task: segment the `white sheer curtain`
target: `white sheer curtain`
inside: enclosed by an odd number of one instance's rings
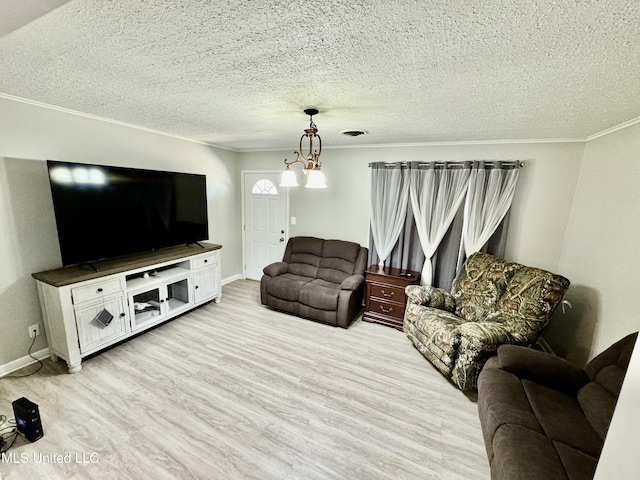
[[[421,246],[426,257],[421,274],[421,285],[431,285],[433,276],[431,259],[454,218],[467,191],[471,167],[471,162],[451,164],[434,162],[423,164],[415,163],[410,163],[410,198]]]
[[[493,162],[489,165],[485,165],[485,162],[474,162],[474,167],[471,171],[467,196],[464,212],[463,240],[465,253],[467,257],[481,249],[495,231],[511,206],[519,174],[519,162]]]
[[[379,264],[381,267],[393,249],[404,226],[407,209],[409,192],[408,170],[402,167],[402,163],[388,164],[381,162],[371,163],[372,173],[372,186],[370,224],[375,247],[380,260]]]

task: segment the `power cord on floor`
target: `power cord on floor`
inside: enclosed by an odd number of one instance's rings
[[[13,445],[18,435],[18,431],[16,429],[16,424],[15,420],[8,420],[8,417],[4,415],[0,415],[0,454],[7,452]],[[10,433],[5,431],[10,430]],[[8,426],[2,426],[6,424]],[[11,440],[9,444],[9,439]]]
[[[28,355],[33,359],[39,364],[38,368],[34,371],[28,374],[22,375],[8,375],[4,377],[6,378],[22,378],[31,376],[40,371],[43,367],[43,362],[39,359],[34,356],[33,355],[31,351],[34,345],[37,338],[37,336],[34,336],[30,346],[28,350]]]

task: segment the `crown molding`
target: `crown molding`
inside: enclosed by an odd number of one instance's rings
[[[194,139],[149,128],[112,119],[61,107],[0,92],[0,98],[43,108],[63,113],[98,121],[134,129],[145,132],[172,138],[197,144],[216,148],[229,151],[238,152],[238,150],[228,147],[218,145]]]
[[[637,117],[617,125],[594,134],[586,137],[585,141],[588,142],[607,135],[640,123],[640,117]]]
[[[452,146],[479,145],[519,144],[536,143],[542,144],[555,143],[583,143],[587,140],[583,138],[554,138],[550,139],[521,139],[499,140],[452,141],[438,142],[393,143],[381,144],[370,144],[354,145],[344,144],[323,146],[323,150],[340,149],[386,148],[417,147]],[[289,151],[289,148],[250,148],[246,149],[236,149],[241,153],[279,151]]]
[[[452,146],[485,145],[520,144],[582,143],[586,143],[596,139],[640,123],[640,116],[586,137],[568,138],[524,139],[489,140],[447,141],[404,143],[372,144],[353,145],[345,144],[329,146],[324,146],[325,150],[336,149],[390,148]],[[48,109],[89,119],[125,127],[210,147],[238,153],[281,151],[288,151],[290,148],[233,148],[161,131],[108,118],[82,112],[0,92],[0,98]]]

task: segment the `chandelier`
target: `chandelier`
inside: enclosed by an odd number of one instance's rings
[[[321,165],[320,158],[322,150],[322,143],[317,127],[313,121],[313,115],[319,114],[317,109],[305,109],[304,113],[310,116],[310,123],[309,128],[304,130],[305,133],[300,137],[299,150],[293,152],[296,156],[295,160],[289,161],[285,158],[284,162],[286,167],[282,175],[280,186],[290,187],[299,185],[295,173],[289,166],[300,162],[303,166],[303,170],[307,178],[306,188],[327,188],[324,175],[321,171]],[[303,152],[303,142],[307,139],[309,144],[308,152],[305,156]],[[318,150],[313,150],[314,139],[317,139],[318,145]]]

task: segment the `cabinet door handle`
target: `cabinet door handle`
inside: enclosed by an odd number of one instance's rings
[[[384,288],[383,290],[382,288],[381,292],[384,297],[389,298],[394,296],[395,292],[393,291],[392,291],[389,293],[385,292]]]
[[[97,291],[97,293],[99,293],[103,292],[103,288],[98,288]]]
[[[391,313],[393,311],[393,307],[388,308],[390,309],[385,309],[381,304],[380,306],[379,305],[380,309],[383,313]]]
[[[126,316],[126,315],[124,312],[120,314],[120,318],[122,318]]]
[[[205,258],[204,263],[207,263],[209,261],[206,259]]]
[[[196,285],[195,288],[196,289],[198,289],[200,287]]]

